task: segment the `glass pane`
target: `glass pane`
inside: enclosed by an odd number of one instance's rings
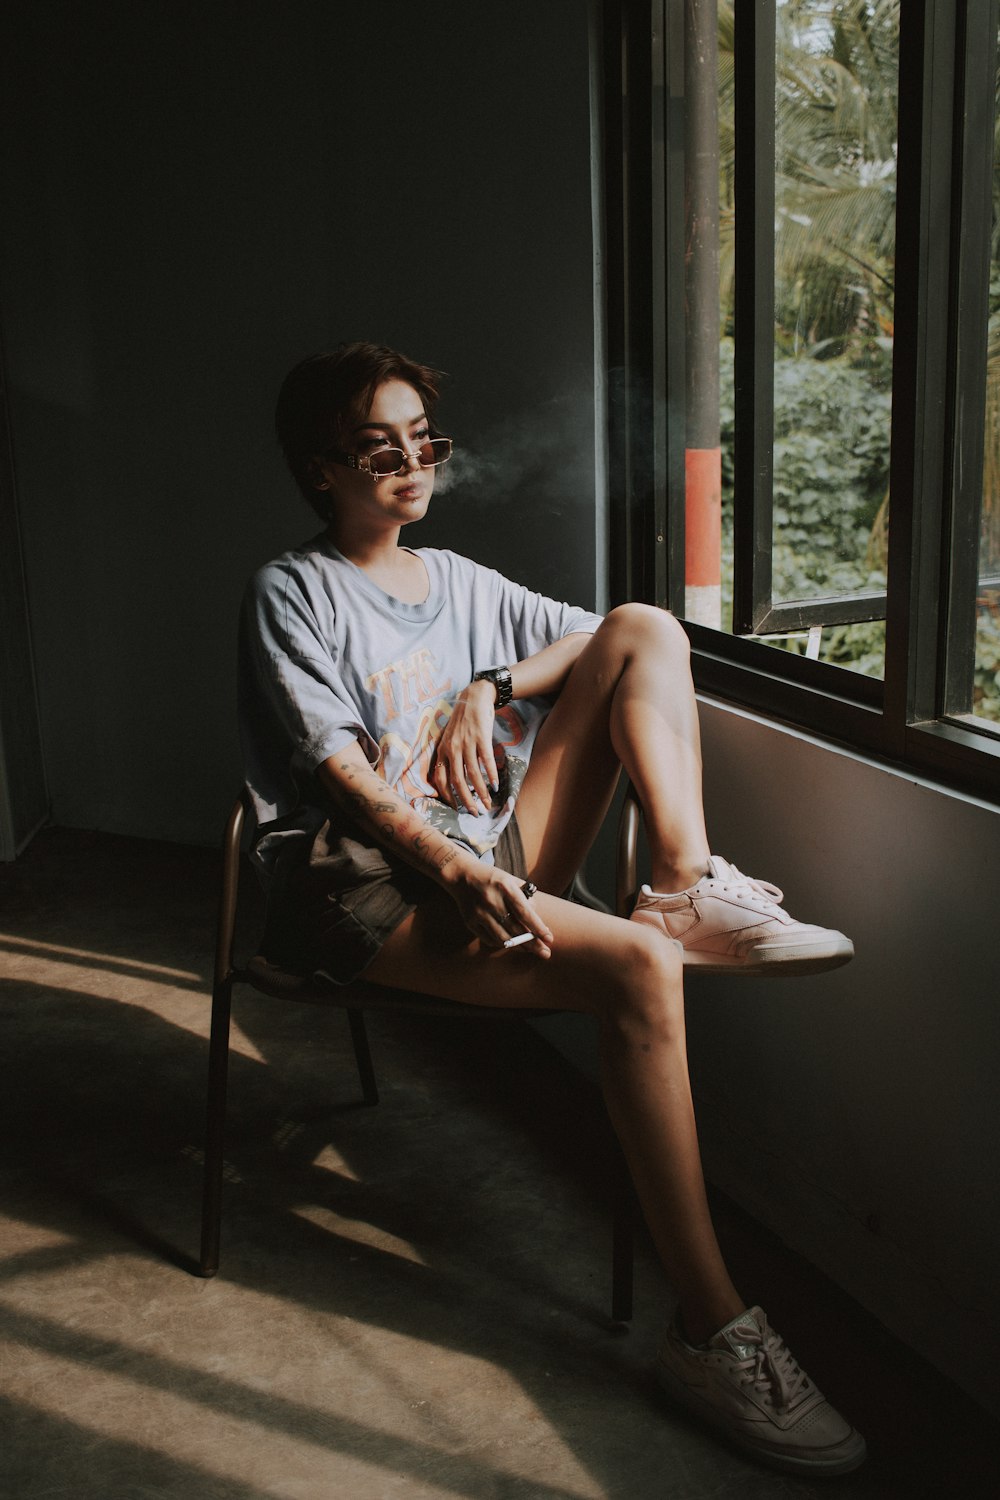
[[[887,548],[896,168],[899,0],[776,0],[776,137],[773,599],[777,602],[884,591]],[[718,376],[721,459],[721,613],[711,622],[732,629],[734,394],[733,368],[735,207],[734,191],[733,0],[707,0],[718,24],[719,340]],[[880,677],[884,669],[884,624],[879,621],[769,638],[770,644]],[[705,350],[695,352],[688,328],[688,375],[705,389],[709,363]],[[691,317],[691,261],[703,245],[688,226],[688,308]],[[704,157],[704,127],[694,135],[688,115],[689,165],[692,138]],[[697,593],[688,586],[687,614],[697,619]],[[692,482],[689,456],[687,527],[692,527]]]
[[[855,594],[885,589],[890,427],[897,125],[899,0],[777,0],[776,97],[773,595],[775,602]],[[824,629],[819,657],[877,677],[884,673],[884,624],[876,623]]]

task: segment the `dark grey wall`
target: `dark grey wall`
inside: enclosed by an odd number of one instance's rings
[[[48,796],[42,759],[33,662],[8,419],[8,404],[0,369],[0,860],[12,860],[48,815]]]
[[[293,0],[211,3],[27,0],[7,27],[0,81],[6,102],[0,277],[14,446],[47,771],[56,822],[181,839],[212,839],[239,772],[232,718],[233,625],[241,589],[251,568],[315,528],[274,455],[270,423],[276,385],[294,359],[345,336],[384,339],[451,372],[442,423],[480,463],[465,466],[409,541],[462,549],[551,593],[590,604],[595,596],[593,339],[587,0],[511,0],[507,3]]]

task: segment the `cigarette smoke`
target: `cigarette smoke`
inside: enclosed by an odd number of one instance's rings
[[[490,505],[527,497],[551,507],[569,492],[579,494],[581,484],[592,494],[594,481],[594,405],[592,389],[585,393],[566,393],[503,423],[456,437],[452,460],[435,472],[435,497],[460,493],[463,500],[480,505]]]

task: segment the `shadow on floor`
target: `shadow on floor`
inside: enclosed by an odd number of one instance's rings
[[[210,851],[51,830],[0,875],[0,1027],[2,1067],[0,1330],[5,1341],[6,1413],[0,1492],[26,1500],[44,1497],[346,1497],[661,1497],[992,1495],[998,1427],[819,1275],[721,1198],[713,1206],[737,1283],[763,1304],[816,1379],[867,1435],[872,1459],[859,1474],[828,1484],[796,1482],[753,1467],[662,1404],[647,1371],[671,1299],[647,1245],[639,1244],[636,1320],[627,1332],[609,1322],[610,1242],[602,1109],[594,1090],[528,1029],[379,1015],[369,1021],[384,1102],[374,1110],[360,1106],[344,1016],[245,996],[236,1006],[222,1272],[208,1283],[187,1272],[196,1243],[215,861]]]

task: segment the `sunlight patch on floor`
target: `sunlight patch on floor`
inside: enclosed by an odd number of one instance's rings
[[[343,1216],[324,1206],[309,1204],[292,1209],[296,1216],[342,1239],[350,1240],[362,1246],[394,1255],[415,1265],[424,1266],[429,1264],[418,1251],[407,1241],[371,1224]]]
[[[77,1243],[74,1237],[42,1225],[0,1214],[0,1261],[38,1251]]]
[[[221,1284],[181,1289],[166,1275],[156,1296],[145,1283],[113,1285],[128,1264],[109,1262],[79,1279],[80,1301],[51,1317],[2,1301],[18,1332],[11,1340],[0,1340],[0,1368],[15,1421],[36,1422],[47,1416],[72,1425],[86,1447],[108,1442],[129,1449],[138,1476],[146,1455],[187,1470],[196,1495],[199,1475],[222,1480],[247,1486],[248,1494],[315,1499],[329,1495],[376,1500],[405,1493],[417,1500],[506,1493],[507,1486],[532,1481],[537,1500],[600,1500],[604,1493],[515,1375],[501,1365],[342,1315],[332,1316]],[[538,1477],[538,1444],[545,1448],[551,1480]]]
[[[358,1182],[361,1178],[346,1159],[332,1143],[326,1143],[313,1160],[313,1165],[319,1169],[333,1173],[339,1177]]]
[[[193,971],[176,969],[135,959],[129,955],[104,954],[85,949],[21,938],[12,935],[0,934],[0,946],[27,956],[53,956],[65,962],[91,963],[96,966],[122,964],[133,970],[140,970],[167,980],[199,982],[203,976]]]
[[[210,983],[195,972],[57,944],[28,941],[0,934],[0,954],[6,950],[2,977],[12,985],[25,984],[62,993],[77,994],[128,1005],[156,1014],[178,1028],[205,1039],[210,1025]],[[231,1020],[230,1051],[248,1060],[267,1065],[266,1057],[235,1018]],[[201,987],[201,993],[192,993],[192,984]]]
[[[102,966],[96,957],[78,961],[67,955],[51,956],[18,952],[9,955],[4,964],[4,979],[11,984],[28,984],[39,988],[119,1002],[143,1008],[155,1008],[155,997],[177,994],[176,984],[198,976],[183,975],[171,977],[153,966],[145,966],[141,976],[130,972],[139,965],[117,966]],[[185,988],[184,995],[191,993]]]

